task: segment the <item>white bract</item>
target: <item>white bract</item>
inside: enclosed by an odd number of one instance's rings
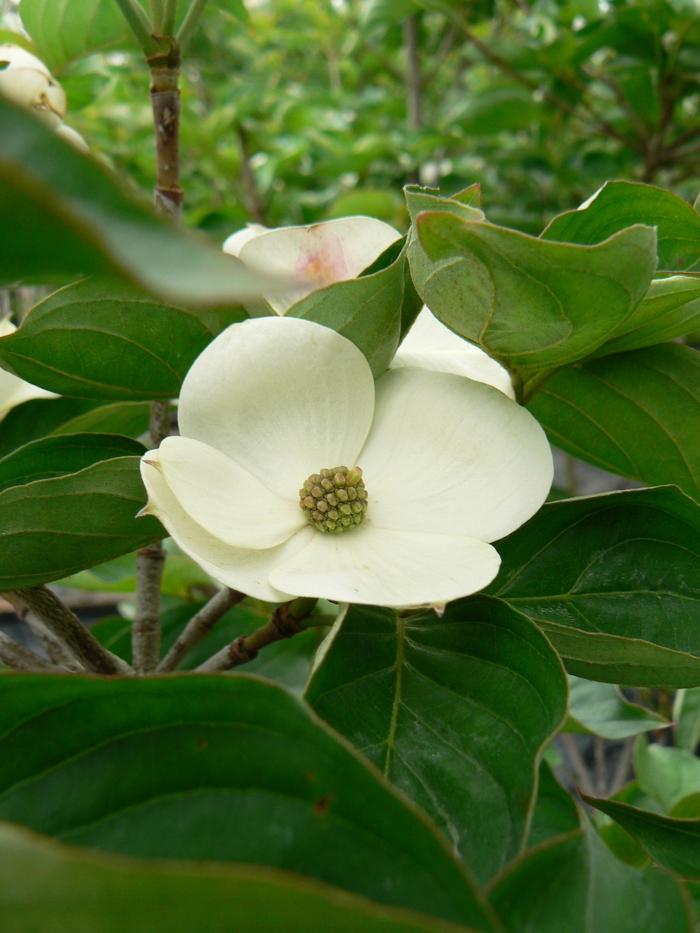
[[[42,61],[22,47],[12,44],[0,44],[0,94],[14,103],[31,111],[77,148],[84,150],[88,148],[83,138],[77,132],[62,122],[66,112],[66,99],[65,92]]]
[[[450,330],[436,318],[427,306],[423,306],[416,320],[397,351],[391,368],[414,367],[460,375],[493,386],[514,400],[515,394],[508,371],[481,349],[465,340]]]
[[[330,329],[302,319],[269,316],[230,326],[203,351],[184,380],[179,405],[180,437],[171,437],[142,458],[142,474],[149,496],[147,511],[158,517],[180,547],[221,583],[267,601],[280,601],[300,596],[397,607],[442,603],[483,589],[496,575],[501,561],[490,543],[508,534],[534,514],[545,500],[552,480],[552,456],[542,429],[527,411],[491,387],[453,374],[406,368],[389,371],[375,385],[367,360],[351,342]],[[315,489],[311,498],[329,500],[322,517],[342,526],[331,533],[317,530],[302,503],[325,468],[335,475],[340,467],[361,467],[368,505],[361,524],[343,525],[346,500],[334,489]]]
[[[298,287],[266,296],[268,303],[277,314],[283,314],[296,302],[318,288],[358,276],[380,256],[382,252],[401,237],[400,233],[385,223],[370,217],[355,216],[312,225],[270,229],[258,224],[250,224],[228,237],[223,246],[224,251],[238,258],[255,271],[289,280],[302,280]],[[396,354],[391,368],[408,366],[458,374],[492,385],[513,398],[513,388],[508,372],[480,348],[462,339],[435,318],[425,305]]]
[[[269,229],[257,224],[251,224],[230,236],[224,243],[224,251],[238,258],[252,270],[298,283],[281,292],[277,291],[264,296],[273,311],[282,315],[295,303],[315,290],[340,281],[356,278],[381,255],[383,251],[400,238],[401,234],[389,225],[377,219],[361,216],[353,216],[305,226],[297,226]]]
[[[11,409],[26,401],[39,398],[55,398],[55,394],[26,382],[18,377],[0,368],[0,422]],[[17,329],[8,319],[0,320],[0,338],[10,335]]]

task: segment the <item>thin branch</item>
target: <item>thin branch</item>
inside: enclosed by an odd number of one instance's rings
[[[217,621],[231,608],[244,599],[246,595],[229,588],[224,588],[215,594],[190,620],[181,634],[156,669],[160,672],[174,671],[184,656],[209,633]]]
[[[304,630],[304,624],[318,600],[302,597],[278,607],[269,622],[248,636],[240,636],[197,668],[197,672],[210,672],[225,671],[254,660],[260,650],[268,645],[285,638],[290,638]]]
[[[0,631],[0,663],[15,670],[39,672],[56,672],[59,668],[42,659],[32,651],[24,646],[14,641],[11,637]]]
[[[75,672],[84,672],[85,668],[73,655],[61,640],[54,635],[40,619],[31,612],[27,611],[23,614],[23,620],[32,633],[42,646],[50,662],[63,669]]]
[[[632,762],[634,752],[635,738],[631,737],[626,739],[621,749],[616,768],[612,778],[608,792],[608,796],[612,796],[619,792],[626,783]]]
[[[155,35],[163,35],[164,0],[149,0],[149,4],[151,15],[151,22],[152,30]]]
[[[151,25],[144,10],[136,0],[115,0],[130,28],[147,57],[158,47],[151,34]]]
[[[165,554],[160,541],[138,550],[136,565],[137,585],[137,603],[132,632],[132,647],[134,667],[137,673],[147,673],[156,669],[160,658],[161,636],[160,613],[160,590]]]
[[[251,160],[248,133],[243,125],[238,124],[236,128],[236,134],[238,138],[241,160],[240,174],[247,201],[246,208],[249,215],[258,223],[265,225],[265,211],[250,160]]]
[[[466,37],[483,56],[488,61],[513,80],[532,91],[539,91],[547,101],[562,111],[572,116],[581,118],[575,106],[562,98],[539,85],[513,67],[470,30],[466,23],[460,22],[461,27]],[[588,107],[584,105],[598,128],[628,146],[634,148],[634,142],[607,121],[594,114]]]
[[[567,754],[572,772],[581,790],[588,795],[595,796],[595,792],[590,777],[588,770],[581,756],[574,736],[567,733],[561,733],[559,736]]]
[[[20,589],[2,593],[15,608],[21,618],[27,610],[33,612],[87,670],[103,674],[122,674],[131,672],[130,666],[107,650],[82,624],[76,615],[50,590],[44,586]]]
[[[420,65],[419,36],[419,16],[415,14],[405,19],[403,25],[404,44],[406,59],[406,73],[405,82],[406,86],[407,120],[409,128],[413,130],[419,130],[422,124],[422,87]]]
[[[176,37],[177,42],[182,49],[186,46],[194,33],[208,0],[192,0],[192,3],[185,16],[177,32]]]

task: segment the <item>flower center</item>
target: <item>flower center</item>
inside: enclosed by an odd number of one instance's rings
[[[323,533],[340,534],[358,526],[363,522],[367,509],[367,494],[363,480],[361,468],[356,466],[350,469],[344,466],[339,466],[310,475],[299,491],[300,505],[310,524]]]

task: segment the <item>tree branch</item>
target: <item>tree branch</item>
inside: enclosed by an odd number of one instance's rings
[[[18,612],[20,619],[27,610],[33,612],[87,670],[102,674],[119,674],[130,673],[132,669],[128,664],[104,648],[82,624],[76,615],[50,590],[45,585],[31,588],[13,590],[3,594]]]
[[[217,621],[231,608],[244,599],[246,595],[229,588],[224,588],[217,593],[192,617],[179,637],[156,669],[160,672],[174,671],[184,656],[209,633]]]
[[[4,632],[0,632],[0,663],[15,670],[39,672],[54,672],[61,669],[42,659],[31,650],[16,642]]]
[[[180,26],[176,36],[177,41],[180,47],[184,48],[191,38],[207,3],[207,0],[192,0],[192,3]]]
[[[260,650],[268,645],[285,638],[292,637],[305,629],[304,623],[311,613],[318,600],[302,597],[278,607],[269,622],[248,636],[240,636],[197,668],[197,672],[208,672],[225,671],[254,660]]]

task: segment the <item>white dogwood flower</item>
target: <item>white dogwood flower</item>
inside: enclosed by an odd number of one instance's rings
[[[415,367],[465,376],[492,386],[514,399],[515,395],[511,379],[507,370],[480,348],[468,342],[450,330],[436,318],[427,306],[423,306],[416,320],[394,356],[392,368]]]
[[[309,227],[300,226],[272,229],[253,223],[229,236],[223,247],[224,251],[238,258],[255,271],[289,280],[304,279],[300,287],[267,296],[268,305],[278,314],[283,314],[296,302],[318,288],[357,276],[375,261],[387,247],[400,238],[400,233],[383,222],[370,217],[356,216],[320,223]],[[492,385],[514,399],[514,391],[508,372],[480,348],[462,339],[437,320],[425,305],[395,355],[392,367],[409,366],[462,375]]]
[[[282,315],[295,303],[315,290],[340,281],[355,278],[376,260],[383,251],[400,238],[401,234],[388,224],[374,218],[362,216],[352,216],[305,226],[294,226],[270,229],[257,224],[252,224],[230,236],[224,243],[224,251],[238,258],[252,270],[298,283],[282,292],[278,291],[264,296],[272,309]]]
[[[41,60],[19,46],[7,43],[0,45],[0,93],[15,103],[34,112],[51,126],[58,127],[66,113],[66,97],[64,91]]]
[[[456,375],[409,368],[390,370],[375,385],[367,360],[351,342],[330,329],[300,318],[264,317],[230,326],[201,353],[184,380],[179,405],[180,437],[170,437],[142,458],[142,474],[149,498],[146,510],[159,518],[179,546],[219,582],[264,600],[279,601],[301,596],[398,607],[445,602],[480,590],[496,576],[500,561],[492,544],[531,517],[544,502],[552,480],[552,456],[543,431],[527,411],[492,387]]]
[[[23,402],[38,398],[55,398],[55,394],[26,382],[18,377],[0,368],[0,422],[10,410]],[[8,319],[0,320],[0,338],[8,336],[17,329]]]

